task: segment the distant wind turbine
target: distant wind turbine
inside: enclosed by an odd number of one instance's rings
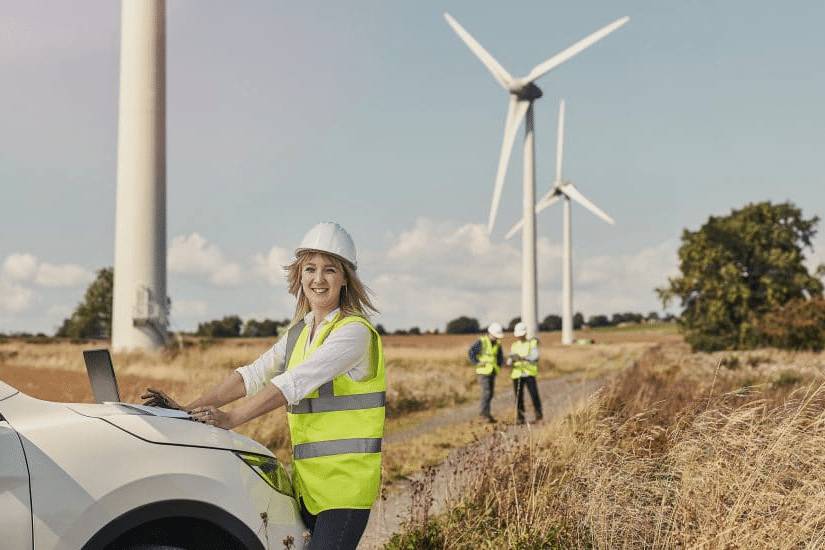
[[[444,13],[445,18],[448,23],[470,49],[488,69],[496,80],[510,95],[507,115],[488,222],[488,233],[492,233],[496,217],[506,172],[518,128],[526,116],[524,144],[523,201],[522,266],[522,320],[526,323],[529,337],[533,337],[537,331],[536,250],[535,219],[535,200],[534,125],[533,102],[544,94],[534,81],[628,22],[629,17],[620,18],[536,66],[523,78],[513,78],[450,14]]]
[[[536,204],[535,214],[539,213],[546,208],[560,200],[564,199],[563,230],[563,256],[562,261],[563,283],[562,310],[562,344],[569,344],[573,343],[572,302],[572,281],[571,208],[570,203],[572,199],[609,224],[615,224],[614,220],[589,200],[575,187],[573,183],[562,179],[562,170],[564,130],[565,103],[563,99],[560,104],[558,126],[556,160],[556,175],[551,190]],[[515,224],[506,236],[507,240],[516,234],[523,224],[523,220]]]

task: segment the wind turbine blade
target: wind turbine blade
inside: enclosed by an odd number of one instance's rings
[[[564,128],[565,105],[565,101],[562,99],[560,103],[558,123],[557,140],[556,174],[556,182],[562,182],[562,170],[563,150]]]
[[[613,22],[583,39],[538,65],[526,76],[525,81],[531,82],[539,78],[554,68],[603,38],[626,23],[630,17],[623,17]]]
[[[503,88],[508,89],[513,79],[511,75],[500,65],[494,57],[490,54],[451,16],[447,13],[443,13],[447,22],[475,55],[479,58]]]
[[[614,220],[583,195],[571,184],[566,184],[562,189],[563,193],[583,206],[594,214],[610,224],[615,224]]]
[[[560,194],[555,194],[555,190],[552,190],[536,204],[536,214],[538,214],[545,209],[554,204],[560,200]]]
[[[559,200],[559,195],[555,193],[555,189],[553,189],[544,196],[536,205],[535,212],[538,214],[545,209]],[[520,230],[523,225],[523,219],[515,224],[506,235],[504,239],[509,239],[515,235]]]
[[[516,133],[529,106],[529,102],[520,100],[515,96],[511,94],[503,139],[495,182],[494,191],[488,223],[488,234],[491,234],[494,226],[504,181],[516,134]]]

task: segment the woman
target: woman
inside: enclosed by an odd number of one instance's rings
[[[308,232],[296,252],[296,260],[287,267],[289,292],[297,297],[295,316],[287,334],[251,364],[239,368],[223,381],[190,404],[178,407],[190,411],[195,419],[221,428],[230,429],[277,408],[286,406],[293,453],[293,483],[305,523],[313,534],[309,548],[355,548],[366,526],[371,506],[379,493],[385,397],[385,382],[381,338],[366,318],[366,314],[377,311],[370,301],[367,290],[357,276],[355,246],[349,234],[336,223],[326,222],[317,225]],[[179,406],[161,391],[149,389],[144,396],[148,405]],[[219,408],[244,396],[248,397],[230,412]]]

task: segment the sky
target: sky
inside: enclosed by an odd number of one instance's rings
[[[626,311],[662,311],[654,290],[675,273],[681,232],[751,202],[791,200],[808,216],[825,217],[825,70],[824,2],[711,1],[493,2],[306,2],[169,0],[167,6],[167,194],[168,283],[174,330],[190,330],[203,321],[235,313],[243,318],[290,318],[293,307],[281,270],[305,232],[318,221],[336,220],[351,232],[358,249],[360,278],[373,289],[385,328],[442,328],[460,314],[505,323],[520,313],[520,238],[503,239],[521,210],[521,138],[516,142],[495,229],[488,237],[486,227],[508,96],[448,26],[442,14],[449,11],[512,75],[525,75],[535,65],[615,19],[628,14],[631,22],[537,81],[545,95],[536,104],[537,196],[548,191],[555,171],[555,138],[559,100],[566,99],[565,178],[617,221],[611,227],[579,206],[573,206],[574,308],[586,316]],[[120,22],[120,3],[109,0],[47,1],[5,2],[0,12],[0,318],[0,332],[52,332],[78,303],[97,269],[113,264]],[[558,204],[538,216],[539,317],[560,312],[562,210]],[[825,262],[825,237],[818,235],[808,265]]]

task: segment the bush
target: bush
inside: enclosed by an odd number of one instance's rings
[[[449,334],[471,334],[480,332],[480,326],[477,319],[464,316],[448,321],[446,328],[446,332]]]
[[[784,306],[765,315],[758,323],[757,331],[764,343],[770,346],[784,349],[821,351],[825,346],[825,299],[816,298],[809,300],[799,299],[793,300]]]

